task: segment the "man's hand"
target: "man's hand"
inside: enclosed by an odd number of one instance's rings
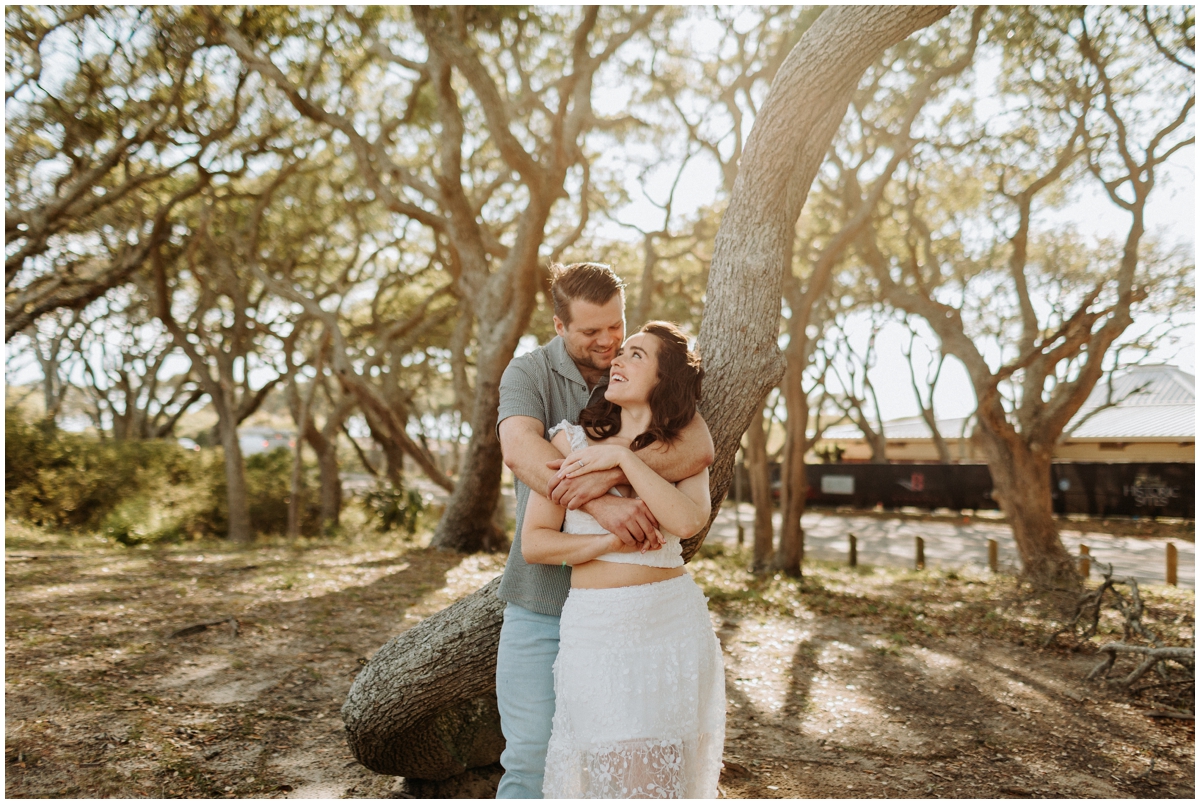
[[[572,510],[577,510],[593,500],[606,496],[612,487],[624,481],[624,474],[619,470],[610,470],[590,473],[572,479],[556,473],[549,485],[546,496],[557,504]],[[562,460],[549,462],[546,466],[557,470],[561,466]]]
[[[588,503],[587,512],[595,518],[601,527],[617,536],[621,542],[631,548],[637,546],[642,552],[661,548],[665,541],[658,529],[657,521],[644,502],[637,499],[619,497],[607,494]]]

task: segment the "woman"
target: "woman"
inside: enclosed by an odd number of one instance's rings
[[[639,450],[673,440],[695,414],[703,371],[678,328],[666,322],[650,322],[626,341],[612,365],[605,397],[582,412],[579,426],[564,422],[552,430],[554,444],[566,455],[560,473],[570,477],[619,466],[630,484],[613,492],[641,497],[658,521],[664,545],[653,551],[630,549],[583,511],[568,511],[539,495],[531,495],[522,530],[523,555],[527,562],[572,565],[572,587],[562,611],[559,652],[554,667],[556,701],[543,790],[547,798],[716,798],[724,735],[725,706],[723,664],[703,595],[683,566],[680,539],[692,536],[708,522],[710,506],[707,470],[673,485],[652,471],[637,455]]]

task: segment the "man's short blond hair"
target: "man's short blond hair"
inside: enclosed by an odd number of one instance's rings
[[[625,285],[609,265],[591,262],[584,262],[567,265],[553,264],[549,267],[551,278],[551,292],[555,314],[565,327],[571,323],[570,302],[574,300],[582,300],[598,305],[605,305],[617,294],[621,294],[623,301]]]

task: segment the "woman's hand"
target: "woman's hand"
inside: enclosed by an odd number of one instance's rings
[[[610,538],[607,553],[645,553],[647,550],[647,543],[639,544],[635,543],[631,544],[627,544],[614,534],[609,534]],[[660,545],[653,549],[661,549],[661,543]]]
[[[558,475],[568,478],[573,478],[585,474],[619,467],[625,456],[632,454],[628,448],[620,446],[607,444],[592,446],[571,453],[564,459]]]

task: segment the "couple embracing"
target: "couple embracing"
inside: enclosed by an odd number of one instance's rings
[[[675,325],[653,321],[625,341],[623,284],[607,265],[583,263],[551,267],[556,339],[512,361],[501,380],[498,429],[505,461],[517,478],[517,532],[498,593],[506,603],[497,661],[497,694],[506,746],[497,798],[715,798],[724,738],[725,709],[723,663],[704,597],[683,566],[680,542],[702,529],[710,514],[708,468],[714,453],[708,429],[696,411],[704,371]]]

